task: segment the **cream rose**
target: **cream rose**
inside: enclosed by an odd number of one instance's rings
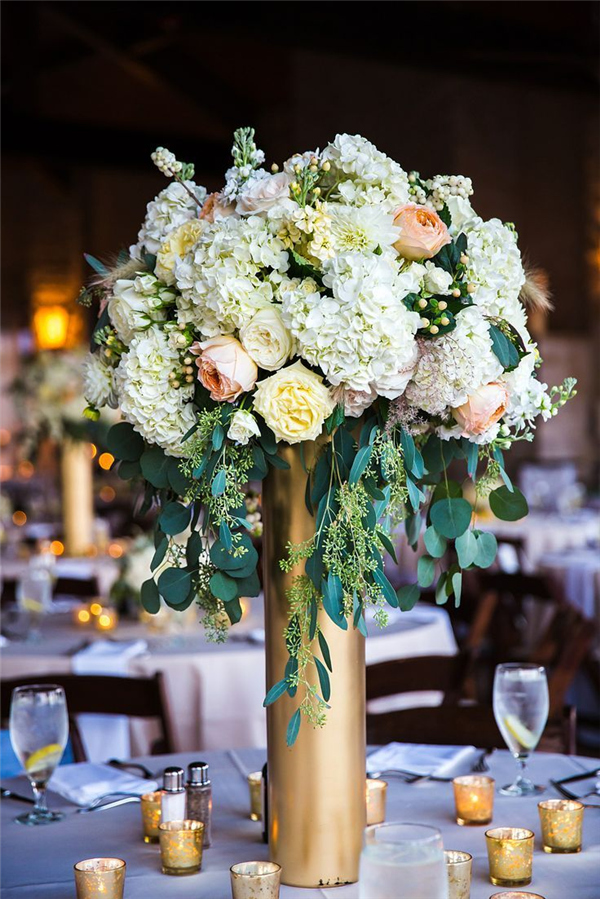
[[[233,401],[243,392],[251,390],[255,384],[258,372],[256,364],[245,351],[237,339],[230,336],[220,336],[201,342],[197,342],[190,347],[192,353],[199,355],[196,363],[199,370],[198,379],[210,392],[211,398],[216,401]]]
[[[283,172],[264,177],[251,179],[238,198],[236,207],[236,211],[241,215],[250,215],[265,212],[281,201],[289,197],[289,187],[290,181],[287,173]]]
[[[336,404],[342,404],[344,408],[344,414],[349,417],[358,418],[362,415],[365,410],[370,407],[377,397],[376,391],[372,388],[367,391],[357,390],[349,388],[344,385],[340,385],[332,391],[332,396]]]
[[[424,285],[426,290],[431,294],[444,295],[449,295],[451,292],[451,287],[453,280],[453,276],[430,261],[425,264],[426,271],[424,277]]]
[[[227,433],[228,438],[239,444],[244,445],[248,443],[252,436],[260,436],[260,429],[255,418],[249,411],[239,409],[232,415]]]
[[[467,398],[467,402],[452,410],[453,417],[462,429],[462,436],[467,437],[481,435],[500,419],[505,412],[508,405],[509,395],[507,388],[499,382],[492,382],[481,387]]]
[[[436,212],[428,207],[415,204],[407,204],[397,209],[394,216],[394,225],[400,229],[400,237],[393,245],[401,257],[410,260],[428,259],[436,255],[443,246],[451,242],[451,237],[447,227]]]
[[[217,221],[235,214],[235,205],[224,202],[221,192],[216,192],[210,194],[206,199],[199,214],[199,218],[211,224]]]
[[[201,222],[197,220],[190,220],[171,232],[162,245],[157,255],[155,271],[157,276],[165,283],[169,285],[175,285],[174,268],[177,260],[182,258],[198,239],[203,229]]]
[[[293,347],[293,340],[291,334],[284,325],[281,313],[275,306],[269,306],[258,311],[252,318],[240,331],[240,339],[245,349],[259,367],[268,371],[275,371],[281,368],[290,357]]]
[[[277,438],[291,444],[316,439],[320,434],[325,420],[335,408],[335,403],[321,377],[312,372],[300,362],[281,370],[258,384],[254,398],[254,409],[261,414]]]
[[[175,301],[175,293],[159,281],[153,274],[138,275],[134,280],[124,279],[117,280],[113,289],[113,293],[108,302],[108,314],[120,340],[129,345],[135,334],[149,327],[152,322],[164,321],[167,316],[166,308]]]

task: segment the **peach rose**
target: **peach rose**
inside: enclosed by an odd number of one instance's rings
[[[203,386],[210,391],[211,398],[216,401],[233,401],[242,393],[252,389],[256,381],[258,372],[256,364],[245,351],[239,341],[233,337],[225,335],[194,343],[190,348],[191,352],[199,356],[196,362],[199,370],[198,377]]]
[[[492,382],[481,387],[467,398],[467,402],[452,410],[453,417],[462,429],[462,436],[467,437],[481,435],[500,419],[506,410],[509,399],[508,389],[500,382]]]
[[[216,221],[235,214],[235,205],[224,203],[220,192],[215,192],[208,195],[199,213],[199,219],[204,220],[211,224]]]
[[[406,204],[397,209],[394,215],[394,225],[400,229],[400,236],[393,246],[402,257],[410,261],[428,259],[436,255],[443,246],[451,242],[451,237],[447,227],[437,213],[428,207],[415,204]]]

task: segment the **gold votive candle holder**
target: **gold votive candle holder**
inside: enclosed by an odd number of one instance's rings
[[[281,866],[275,863],[267,861],[250,861],[233,865],[230,869],[231,886],[233,899],[278,899],[280,892]]]
[[[444,853],[448,878],[448,899],[470,899],[471,880],[472,872],[472,855],[468,852],[457,850],[445,850]]]
[[[196,820],[167,821],[159,824],[159,838],[161,854],[162,872],[165,874],[178,876],[195,874],[200,871],[202,859],[202,851],[204,824]]]
[[[141,795],[141,808],[143,832],[143,840],[147,843],[159,843],[159,827],[161,816],[161,801],[162,791],[157,791]]]
[[[382,780],[367,778],[366,783],[366,820],[367,826],[384,823],[386,814],[386,800],[388,783]]]
[[[489,863],[489,871],[490,881],[496,886],[523,886],[531,883],[534,841],[534,834],[531,830],[515,827],[497,827],[485,832]]]
[[[257,771],[249,774],[247,778],[249,788],[250,800],[250,816],[251,820],[256,821],[262,820],[262,771]]]
[[[124,891],[126,864],[124,860],[117,858],[104,858],[99,857],[82,860],[74,865],[74,871],[77,899],[122,899]]]
[[[456,812],[456,819],[458,824],[464,826],[472,826],[488,824],[492,821],[494,800],[495,782],[493,778],[482,775],[464,775],[453,779],[453,784]]]
[[[582,841],[582,831],[584,807],[582,803],[574,800],[552,799],[539,802],[538,807],[542,831],[542,843],[544,851],[548,853],[576,853],[581,851]]]
[[[503,891],[492,895],[489,899],[546,899],[542,895],[529,892],[521,891]]]

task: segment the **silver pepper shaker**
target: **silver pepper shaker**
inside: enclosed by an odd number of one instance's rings
[[[181,821],[185,819],[186,811],[186,792],[184,786],[184,770],[179,767],[167,767],[163,773],[163,787],[161,799],[161,822],[177,821]]]
[[[201,761],[191,763],[188,767],[188,779],[186,784],[187,806],[186,815],[188,819],[200,821],[204,824],[203,841],[203,847],[210,847],[211,841],[212,797],[212,788],[209,773],[208,764]]]

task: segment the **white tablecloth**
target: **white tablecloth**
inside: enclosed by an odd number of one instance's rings
[[[600,551],[596,549],[582,549],[565,552],[549,553],[543,556],[540,562],[540,567],[551,571],[562,580],[566,598],[588,618],[595,621],[597,628],[600,628]]]
[[[128,673],[148,676],[157,671],[164,672],[170,719],[177,751],[265,745],[266,739],[265,711],[262,705],[265,693],[264,647],[233,640],[222,646],[205,643],[200,629],[176,637],[155,639],[148,637],[149,653],[129,660]],[[396,613],[387,629],[380,631],[370,624],[366,651],[367,663],[424,654],[454,654],[457,648],[449,618],[444,609],[423,606],[408,613]],[[48,621],[45,641],[39,646],[11,643],[3,652],[1,663],[2,678],[69,672],[72,670],[72,650],[86,637],[92,638],[95,633],[69,628],[60,629]],[[132,747],[134,752],[147,752],[149,734],[148,727],[132,727]],[[123,625],[116,634],[124,639],[148,634],[140,625]]]
[[[72,866],[79,860],[93,856],[117,856],[127,860],[126,899],[156,899],[167,896],[179,899],[229,899],[229,867],[236,862],[268,858],[268,848],[261,840],[261,824],[249,821],[246,773],[261,768],[266,756],[262,749],[206,753],[213,781],[213,846],[204,852],[203,869],[198,875],[171,879],[160,873],[159,847],[142,843],[139,805],[133,804],[84,815],[75,814],[74,807],[50,792],[50,806],[67,811],[65,821],[48,827],[24,828],[10,820],[27,806],[3,799],[0,810],[2,829],[2,899],[74,899]],[[600,810],[585,810],[582,853],[573,855],[547,855],[541,850],[537,798],[514,799],[496,796],[493,825],[530,827],[536,834],[532,884],[524,889],[551,899],[598,899],[600,860]],[[441,829],[445,848],[467,850],[474,857],[471,899],[486,899],[501,889],[489,883],[484,827],[458,827],[453,818],[452,784],[430,782],[411,786],[389,778],[387,820],[429,824]],[[531,762],[531,774],[538,783],[597,767],[597,760],[536,753]],[[358,899],[358,884],[341,887],[309,890],[283,886],[280,899]],[[491,774],[500,785],[508,782],[515,775],[515,763],[507,752],[497,752],[490,761]],[[183,756],[143,759],[154,773],[173,763],[187,765],[195,756]],[[28,789],[22,777],[9,784],[21,793]],[[389,899],[398,899],[397,884],[391,883]],[[552,799],[558,795],[550,787],[545,795]]]

